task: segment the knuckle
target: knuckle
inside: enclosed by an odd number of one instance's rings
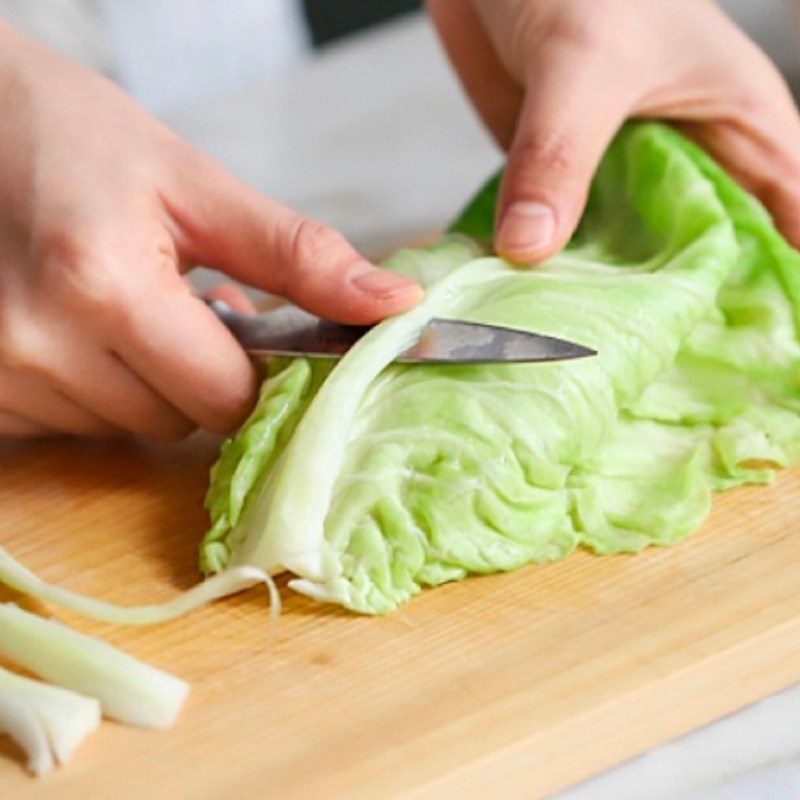
[[[79,231],[57,229],[47,234],[40,246],[41,250],[40,262],[45,280],[52,286],[69,302],[77,304],[81,309],[99,312],[106,311],[116,315],[122,311],[125,305],[119,277],[112,268],[110,259],[106,257],[108,246],[99,233],[84,234]]]
[[[545,40],[550,44],[573,47],[584,55],[589,52],[601,49],[605,44],[611,20],[619,19],[614,7],[619,5],[618,0],[574,0],[574,2],[559,8],[550,18],[546,27]]]
[[[721,57],[717,68],[711,77],[723,86],[721,119],[728,120],[741,127],[764,128],[766,121],[771,126],[778,125],[788,117],[795,118],[796,108],[788,82],[766,55],[747,39],[743,47],[752,49],[749,58],[740,52],[737,59]]]
[[[597,47],[600,37],[599,32],[591,27],[587,20],[578,15],[570,14],[562,14],[556,16],[549,25],[548,40],[551,44],[573,47],[583,53],[593,50]]]
[[[571,173],[579,162],[579,150],[576,142],[569,136],[563,133],[537,133],[525,137],[514,146],[512,154],[516,165],[525,165],[527,172],[540,176],[544,174],[551,174],[557,177],[562,177]]]
[[[300,218],[293,226],[288,241],[288,254],[290,263],[295,271],[304,272],[314,269],[319,263],[337,256],[346,245],[342,236],[332,229],[320,222],[310,218]]]
[[[732,101],[732,111],[738,125],[744,124],[747,128],[763,125],[763,120],[768,119],[773,115],[774,95],[770,98],[764,97],[760,91],[743,85],[741,89],[734,94]]]
[[[0,314],[0,365],[5,369],[20,372],[39,372],[41,368],[40,348],[35,331],[28,322],[13,320],[4,314]]]
[[[628,10],[615,8],[624,0],[574,0],[561,4],[553,3],[519,2],[504,28],[506,41],[500,52],[500,57],[508,71],[519,81],[529,76],[532,61],[538,63],[549,54],[565,50],[574,51],[583,61],[589,55],[604,51],[618,26],[619,12],[629,14]]]
[[[0,366],[6,370],[36,373],[44,371],[43,353],[45,353],[44,330],[36,319],[36,312],[29,309],[25,303],[19,304],[7,297],[0,305]]]

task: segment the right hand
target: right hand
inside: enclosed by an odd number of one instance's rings
[[[198,263],[215,267],[250,285],[286,296],[314,313],[345,322],[370,323],[405,309],[421,298],[421,288],[405,278],[374,267],[355,252],[337,232],[293,212],[234,179],[220,165],[183,142],[110,83],[44,49],[0,21],[0,435],[28,436],[58,432],[86,435],[113,435],[127,431],[167,440],[179,439],[198,425],[218,432],[232,430],[250,410],[257,383],[250,361],[229,332],[191,291],[181,274]],[[216,293],[240,308],[247,302],[231,289]]]

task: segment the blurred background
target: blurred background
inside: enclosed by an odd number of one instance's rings
[[[294,68],[330,45],[398,17],[421,12],[422,0],[0,0],[0,14],[29,34],[115,78],[148,107],[160,113],[221,94]],[[730,12],[783,68],[793,73],[798,65],[793,0],[721,0],[720,4]]]
[[[421,9],[422,0],[0,0],[0,15],[33,36],[114,78],[154,111],[166,111],[248,85],[265,77],[290,70],[328,45],[363,30]]]

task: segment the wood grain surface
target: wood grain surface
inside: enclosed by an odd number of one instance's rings
[[[800,678],[800,528],[795,510],[800,496],[800,471],[784,473],[773,487],[742,489],[716,499],[713,516],[700,533],[682,545],[634,556],[595,557],[580,552],[563,562],[449,585],[425,593],[387,618],[358,617],[282,591],[285,613],[271,637],[265,591],[254,590],[159,627],[127,628],[93,623],[25,601],[25,606],[63,618],[193,682],[193,696],[175,729],[155,734],[105,722],[68,767],[40,781],[28,778],[11,743],[0,739],[0,799],[251,800],[265,798],[540,797],[751,702]],[[201,502],[216,441],[198,437],[179,447],[69,442],[7,445],[0,450],[0,542],[45,577],[104,598],[130,604],[164,599],[196,581],[196,550],[205,522]]]

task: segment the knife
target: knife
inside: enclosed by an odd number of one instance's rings
[[[396,362],[410,364],[474,364],[560,361],[597,355],[595,350],[563,339],[506,327],[437,318],[430,321],[424,328],[417,342],[398,356]],[[276,355],[327,358],[341,358],[371,327],[333,323],[310,314],[291,304],[256,315],[240,314],[221,300],[208,300],[207,304],[249,354],[258,360]]]

